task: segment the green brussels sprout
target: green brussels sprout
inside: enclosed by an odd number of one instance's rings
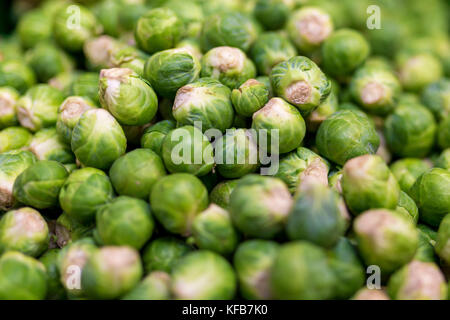
[[[261,25],[265,28],[269,30],[275,30],[283,28],[286,22],[289,17],[290,13],[294,7],[294,1],[284,0],[257,0],[254,7],[253,13],[255,17]]]
[[[450,147],[446,149],[445,149],[436,160],[435,163],[436,167],[442,168],[445,169],[450,170]]]
[[[78,75],[73,81],[71,85],[71,90],[73,95],[78,96],[86,97],[91,99],[94,103],[98,104],[99,102],[98,86],[99,80],[99,74],[95,72],[85,72]]]
[[[169,172],[174,173],[187,172],[199,176],[205,175],[212,170],[214,163],[213,148],[208,139],[199,129],[193,126],[183,126],[169,132],[164,139],[162,147],[162,158],[166,167]]]
[[[64,72],[59,74],[58,74],[50,79],[49,79],[47,83],[52,87],[59,90],[61,92],[62,92],[64,97],[70,96],[71,94],[71,87],[73,82],[76,78],[77,74],[76,72]]]
[[[160,95],[167,98],[173,98],[175,95],[178,89],[189,83],[196,81],[199,76],[201,65],[197,58],[186,49],[182,48],[178,48],[158,52],[148,59],[144,67],[144,76],[150,83],[155,91]]]
[[[201,181],[193,175],[184,173],[175,173],[159,179],[154,185],[150,197],[150,203],[155,216],[165,229],[171,232],[185,236],[190,235],[192,223],[196,215],[207,208],[208,204],[208,191]]]
[[[256,68],[253,62],[249,59],[243,51],[238,48],[223,46],[220,47],[216,47],[210,50],[202,57],[201,64],[201,76],[214,78],[231,89],[237,88],[246,81],[255,77],[256,75]]]
[[[51,160],[60,162],[62,164],[70,163],[74,163],[75,159],[73,154],[70,148],[70,146],[61,141],[58,134],[56,128],[46,128],[39,131],[34,135],[29,146],[29,150],[35,155],[38,160]]]
[[[31,87],[36,83],[36,79],[33,71],[23,60],[15,59],[11,59],[3,61],[0,60],[0,87],[8,86],[16,89],[19,93],[23,94]]]
[[[0,300],[41,300],[45,299],[47,290],[47,279],[45,267],[42,263],[30,257],[18,252],[11,251],[4,254],[0,257]]]
[[[273,299],[273,294],[270,281],[270,273],[278,252],[280,246],[277,242],[266,240],[248,240],[239,245],[234,255],[233,262],[239,283],[240,294],[246,299]]]
[[[258,144],[260,148],[267,148],[272,153],[286,153],[295,149],[301,145],[306,132],[306,127],[304,119],[298,110],[293,106],[280,98],[272,98],[265,106],[253,114],[252,119],[252,128],[256,130],[258,134]],[[267,137],[267,141],[261,138],[264,136],[264,130]],[[264,146],[264,142],[268,142],[266,146]]]
[[[385,115],[391,112],[395,107],[401,90],[401,86],[397,78],[391,71],[377,67],[368,67],[366,66],[357,70],[352,78],[350,85],[350,91],[353,98],[365,111],[378,115]]]
[[[123,9],[120,1],[112,1],[104,0],[93,4],[92,11],[95,15],[98,21],[101,25],[104,33],[110,36],[117,37],[120,35],[121,29],[120,30],[119,16],[122,9]]]
[[[112,57],[121,48],[126,46],[126,45],[117,41],[116,39],[106,35],[104,35],[97,37],[88,39],[83,46],[83,52],[86,58],[86,65],[89,70],[99,71],[106,68],[112,68],[114,65]]]
[[[47,290],[46,299],[55,300],[60,300],[65,298],[66,296],[65,290],[60,281],[60,275],[58,267],[58,260],[60,249],[50,249],[44,253],[38,260],[45,266],[47,277]]]
[[[370,289],[366,287],[364,287],[356,292],[352,299],[353,300],[390,300],[389,296],[388,296],[384,290],[380,289]]]
[[[447,214],[440,223],[436,239],[435,250],[438,255],[446,264],[450,264],[450,214]]]
[[[441,120],[448,117],[450,114],[450,80],[446,79],[442,79],[428,85],[424,90],[422,94],[422,103],[426,106],[432,111],[434,115],[437,120]]]
[[[133,71],[127,68],[114,68],[112,69],[104,69],[100,72],[99,91],[100,102],[103,108],[109,111],[118,121],[121,125],[143,125],[150,122],[156,114],[158,105],[157,97],[152,88]]]
[[[227,260],[216,253],[204,250],[200,250],[185,255],[174,267],[172,275],[172,292],[176,299],[201,300],[226,300],[234,298],[236,290],[236,276],[232,267]]]
[[[281,62],[289,60],[297,55],[297,51],[293,44],[282,34],[273,32],[269,32],[261,35],[255,42],[252,47],[250,52],[252,60],[253,60],[260,74],[270,75],[272,68]]]
[[[443,73],[442,66],[439,60],[431,54],[427,53],[418,53],[416,54],[408,52],[400,52],[396,58],[396,62],[400,81],[404,89],[410,91],[420,91],[432,83],[437,81],[442,77]]]
[[[346,162],[343,168],[343,174],[341,183],[344,197],[346,203],[351,212],[357,215],[366,210],[378,208],[395,209],[399,200],[400,188],[397,181],[382,158],[376,155],[364,155],[352,159]]]
[[[295,197],[293,206],[286,223],[286,233],[291,240],[305,240],[320,246],[329,248],[334,246],[344,234],[347,229],[350,218],[343,200],[338,193],[328,187],[328,185],[323,185],[314,181],[301,189],[303,190]]]
[[[81,223],[85,224],[93,221],[97,210],[112,199],[114,195],[113,187],[107,175],[101,170],[93,168],[82,168],[71,173],[62,186],[59,196],[59,201],[62,209],[72,218]]]
[[[229,179],[241,177],[249,173],[253,173],[259,168],[258,155],[258,148],[256,142],[256,138],[249,129],[228,129],[224,136],[222,136],[215,140],[215,157],[216,167],[221,176]]]
[[[59,45],[66,50],[76,52],[81,51],[85,42],[89,39],[99,34],[101,30],[101,26],[96,19],[95,15],[90,10],[83,6],[69,4],[56,11],[53,23],[53,34],[54,38]]]
[[[450,148],[450,116],[448,116],[448,117],[441,121],[441,122],[438,127],[437,132],[438,132],[437,136],[437,140],[438,144],[442,149],[449,148]]]
[[[108,245],[121,245],[133,247],[138,250],[142,248],[145,243],[149,240],[153,232],[154,222],[150,212],[150,207],[145,201],[125,196],[121,196],[114,199],[110,202],[99,208],[96,214],[96,223],[98,234],[103,244]]]
[[[384,132],[389,149],[395,154],[401,157],[425,157],[430,151],[434,144],[436,133],[436,124],[433,115],[428,109],[421,105],[404,104],[396,107],[392,114],[387,117],[384,126]]]
[[[234,111],[230,97],[231,92],[227,87],[216,80],[209,78],[202,78],[195,82],[185,85],[178,90],[174,101],[172,113],[174,118],[182,125],[197,125],[196,122],[200,122],[202,131],[215,128],[223,132],[232,126],[234,117]]]
[[[332,298],[335,281],[335,275],[328,262],[327,254],[325,250],[311,243],[302,241],[296,241],[281,245],[272,267],[270,276],[271,280],[271,285],[275,298],[286,300],[301,300],[324,299]]]
[[[431,262],[412,261],[396,272],[390,277],[387,290],[391,298],[397,300],[447,300],[447,285],[444,276],[438,266]]]
[[[434,168],[426,172],[419,177],[411,188],[408,193],[418,206],[420,215],[420,220],[432,226],[438,226],[443,218],[450,210],[450,197],[448,197],[448,187],[450,184],[450,171],[439,168]]]
[[[23,149],[27,148],[30,144],[32,140],[32,135],[29,131],[22,127],[9,127],[0,131],[0,154],[6,152],[14,150]]]
[[[148,5],[145,0],[126,0],[122,2],[122,8],[119,13],[119,21],[121,29],[127,32],[132,32],[136,27],[137,22],[149,9]]]
[[[243,51],[247,52],[258,36],[260,28],[250,17],[243,13],[235,11],[233,12],[223,12],[208,16],[204,22],[203,28],[200,37],[203,51],[208,51],[216,47],[226,46],[238,48]]]
[[[437,236],[437,232],[429,227],[422,224],[417,225],[419,237],[419,241],[418,248],[414,257],[414,261],[415,260],[426,262],[435,262],[435,247]]]
[[[18,118],[22,126],[33,132],[35,132],[43,128],[54,126],[57,120],[57,115],[58,109],[64,98],[61,92],[57,89],[45,84],[39,84],[29,89],[24,96],[19,99],[17,106],[18,114]]]
[[[332,33],[324,42],[322,48],[323,64],[326,71],[332,75],[340,77],[348,75],[361,65],[362,65],[368,56],[370,51],[370,46],[362,35],[362,34],[355,30],[347,29],[341,29]]]
[[[145,129],[145,130],[141,138],[141,148],[149,149],[153,151],[161,157],[162,155],[162,147],[164,139],[169,132],[176,128],[176,124],[173,120],[163,120],[156,123]]]
[[[235,179],[237,180],[233,180],[223,181],[216,185],[211,192],[209,196],[211,203],[214,203],[221,207],[225,209],[228,209],[230,201],[230,196],[236,185],[239,180]]]
[[[244,177],[238,181],[236,186],[231,194],[229,208],[232,220],[237,229],[247,236],[265,239],[269,239],[273,238],[283,230],[292,206],[292,198],[286,185],[280,180],[276,178],[261,176],[251,174]]]
[[[193,38],[186,38],[181,41],[177,44],[176,48],[182,48],[188,51],[189,52],[200,61],[203,56],[199,41],[197,37]],[[174,0],[177,1],[182,1],[180,0]]]
[[[132,70],[136,73],[141,77],[145,76],[144,75],[144,68],[146,60],[148,57],[148,55],[132,46],[126,46],[111,53],[111,61],[114,66],[122,68],[127,68]]]
[[[13,186],[16,179],[20,174],[32,164],[36,161],[35,157],[31,152],[27,151],[13,150],[15,151],[4,152],[6,153],[0,153],[0,210],[8,210],[16,205],[16,200],[13,194]]]
[[[199,36],[202,28],[204,17],[204,13],[201,7],[201,4],[195,1],[175,0],[168,0],[163,6],[170,9],[184,22],[184,35],[188,36],[195,37]]]
[[[142,255],[145,273],[149,273],[152,271],[159,271],[171,273],[173,268],[184,255],[192,251],[192,248],[179,239],[172,237],[161,237],[150,242],[144,249]]]
[[[16,105],[19,98],[19,94],[15,88],[9,87],[0,87],[0,129],[1,129],[17,125],[18,123]]]
[[[58,110],[58,113],[56,125],[56,130],[60,139],[69,145],[71,141],[73,128],[74,128],[81,116],[85,111],[97,108],[90,98],[86,97],[78,96],[70,96],[63,101]]]
[[[330,14],[318,7],[302,7],[302,8],[294,12],[290,17],[287,23],[287,32],[291,40],[296,46],[300,52],[307,53],[311,53],[316,50],[319,49],[323,42],[332,34],[334,27],[332,19]]]
[[[414,201],[409,197],[407,193],[403,191],[400,191],[399,196],[398,205],[397,203],[396,211],[400,212],[401,213],[406,217],[410,219],[415,224],[417,224],[419,217],[419,212],[417,206]]]
[[[431,169],[431,164],[423,159],[413,158],[404,158],[398,160],[391,164],[390,169],[393,174],[397,180],[402,191],[409,192],[410,189],[419,176],[420,176],[428,170]]]
[[[136,24],[135,33],[134,33],[136,42],[141,49],[151,54],[174,47],[181,38],[183,31],[183,23],[171,9],[167,8],[156,8],[148,11],[139,18]]]
[[[0,44],[0,62],[2,61],[14,59],[22,58],[23,54],[23,51],[19,38],[13,35],[9,37],[2,37],[2,41]]]
[[[36,257],[43,253],[48,248],[49,242],[49,230],[46,222],[39,212],[31,208],[25,207],[7,212],[0,220],[0,253],[3,253],[7,251],[18,251],[30,256]]]
[[[148,275],[129,292],[120,299],[125,300],[168,300],[171,298],[170,285],[171,280],[170,275],[164,272],[159,271],[155,271]]]
[[[380,268],[382,278],[390,274],[411,260],[416,252],[418,245],[418,232],[412,221],[401,214],[395,211],[384,209],[376,209],[367,211],[359,215],[354,221],[353,227],[358,247],[359,252],[366,265],[375,265]]]
[[[237,89],[233,89],[231,96],[231,100],[236,111],[236,113],[245,117],[249,117],[253,115],[253,113],[261,109],[269,100],[269,96],[270,92],[266,85],[254,79],[250,79],[245,82]]]
[[[347,160],[366,154],[375,154],[380,144],[380,139],[371,120],[362,112],[350,110],[340,110],[329,117],[320,125],[316,137],[316,143],[319,154],[340,165],[344,165]]]
[[[229,255],[234,251],[238,243],[238,234],[234,228],[228,211],[212,203],[208,208],[197,215],[192,223],[192,232],[195,243],[200,249],[209,250],[224,255]]]
[[[116,159],[125,153],[127,141],[122,128],[112,115],[108,111],[101,109],[92,109],[83,113],[73,130],[71,144],[72,150],[81,164],[101,169],[108,169]]]
[[[118,194],[125,195],[147,200],[156,181],[166,175],[165,167],[161,159],[156,153],[151,150],[145,149],[136,149],[117,159],[111,167],[109,174],[114,188]]]
[[[272,70],[270,76],[271,82],[275,95],[281,97],[298,108],[303,116],[307,116],[323,102],[328,96],[331,90],[331,82],[315,63],[306,57],[301,56],[297,56],[277,64]]]
[[[88,298],[101,299],[112,299],[120,297],[133,289],[142,277],[143,270],[138,252],[130,247],[122,246],[105,246],[93,252],[88,258],[81,274],[81,284],[83,291]]]
[[[52,25],[51,21],[44,11],[39,9],[35,9],[27,12],[20,18],[17,27],[17,34],[20,40],[21,45],[25,48],[31,48],[38,44],[46,41],[51,39],[52,33]]]
[[[68,176],[68,172],[62,164],[56,161],[42,160],[32,164],[19,175],[14,182],[13,191],[14,197],[20,202],[39,209],[43,209],[53,207],[58,204],[58,196],[62,186]]]

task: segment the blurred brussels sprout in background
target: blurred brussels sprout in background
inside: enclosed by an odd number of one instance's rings
[[[438,255],[446,264],[450,264],[450,250],[449,252],[450,246],[450,214],[447,214],[441,222],[437,233],[436,241],[435,250]]]
[[[24,93],[31,87],[36,83],[36,77],[32,69],[25,63],[21,60],[10,59],[3,61],[0,60],[0,87],[7,86],[12,87],[22,94]]]
[[[306,119],[307,127],[307,131],[315,133],[320,125],[331,115],[339,110],[338,91],[338,86],[336,82],[332,82],[332,89],[330,93],[326,99],[322,102],[319,105]]]
[[[450,80],[444,78],[436,82],[430,84],[423,90],[422,95],[422,100],[423,104],[429,108],[433,113],[437,120],[442,120],[450,115]]]
[[[144,68],[146,60],[149,56],[147,54],[131,46],[125,46],[122,48],[118,49],[114,52],[111,53],[111,62],[114,66],[122,68],[127,68],[132,70],[140,76],[143,77],[144,75]]]
[[[120,299],[125,300],[169,300],[171,297],[170,286],[171,280],[170,275],[164,272],[156,271],[149,274],[129,292]]]
[[[390,299],[386,292],[382,289],[370,289],[366,287],[363,287],[355,293],[355,294],[352,298],[352,300],[376,300],[380,301],[385,300],[390,300]]]
[[[431,164],[424,160],[416,158],[404,158],[398,160],[391,164],[390,169],[393,174],[397,180],[401,189],[405,192],[409,192],[410,189],[419,176],[420,176],[428,170],[431,169]]]
[[[71,90],[73,95],[78,96],[87,97],[91,99],[95,104],[99,103],[98,89],[99,75],[98,73],[90,72],[83,72],[75,77],[75,78],[71,84]]]
[[[197,37],[199,36],[203,25],[204,16],[204,12],[202,9],[201,4],[195,1],[175,0],[169,0],[165,2],[164,6],[172,10],[184,24],[183,34],[184,36]]]
[[[29,131],[22,127],[9,127],[0,131],[0,153],[2,153],[14,150],[23,149],[27,148],[30,144],[32,140],[33,136]]]
[[[442,168],[445,169],[450,170],[450,148],[448,148],[444,150],[436,160],[435,163],[436,167]]]
[[[255,17],[261,25],[265,28],[269,30],[275,30],[283,28],[286,22],[289,17],[290,13],[294,7],[294,1],[284,0],[257,0],[254,7],[253,13]]]
[[[17,109],[16,105],[19,98],[19,94],[15,88],[9,87],[0,87],[0,130],[9,127],[14,126],[18,124],[17,113]]]
[[[38,160],[48,160],[57,161],[63,164],[70,163],[74,163],[75,159],[73,154],[70,148],[70,146],[61,141],[58,134],[56,128],[45,128],[47,129],[42,129],[35,133],[30,143],[29,148],[30,151],[33,152]]]
[[[231,180],[223,181],[215,186],[213,190],[210,193],[209,197],[211,202],[216,204],[221,207],[225,209],[228,209],[230,202],[230,200],[231,194],[239,180],[235,179],[237,180]]]
[[[422,224],[418,224],[417,226],[419,237],[419,244],[415,255],[414,260],[426,262],[436,262],[435,251],[435,247],[437,236],[437,232],[429,227]]]
[[[156,123],[146,128],[141,138],[141,147],[146,149],[150,149],[160,156],[162,156],[162,145],[165,137],[171,130],[175,129],[176,123],[171,120],[163,120]]]
[[[266,85],[254,79],[249,79],[241,85],[238,89],[234,89],[232,92],[231,97],[232,102],[237,114],[248,117],[252,116],[252,114],[262,108],[268,101],[270,92]]]
[[[24,14],[20,19],[17,26],[17,34],[20,40],[21,45],[26,48],[31,48],[38,44],[46,41],[51,39],[52,35],[52,19],[48,17],[45,11],[38,9],[34,9],[36,10],[31,10]]]
[[[83,52],[86,57],[86,65],[89,70],[98,71],[105,68],[112,68],[113,66],[112,55],[122,47],[126,45],[120,43],[115,39],[109,36],[103,35],[98,37],[88,39],[83,46]]]
[[[142,256],[145,273],[147,274],[153,271],[162,271],[170,274],[173,268],[184,255],[192,251],[192,248],[182,241],[174,237],[161,237],[150,242],[143,250]]]
[[[65,298],[66,294],[63,286],[60,281],[60,275],[58,267],[58,260],[60,249],[50,249],[44,253],[39,259],[39,260],[45,267],[47,278],[47,291],[46,298],[52,300],[60,300]]]
[[[443,149],[448,148],[450,148],[450,116],[448,116],[448,117],[443,120],[442,120],[437,129],[437,142],[439,146]]]
[[[398,205],[397,203],[396,211],[400,212],[401,213],[406,217],[410,219],[415,224],[417,224],[419,217],[419,212],[417,206],[414,201],[409,197],[407,193],[403,191],[400,191],[399,196]]]

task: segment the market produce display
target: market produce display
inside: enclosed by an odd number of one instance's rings
[[[87,0],[16,0],[9,15],[15,30],[0,35],[0,299],[121,299],[125,300],[218,299],[337,299],[373,300],[450,299],[450,2],[443,0]]]

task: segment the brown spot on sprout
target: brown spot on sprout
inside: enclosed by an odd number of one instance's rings
[[[213,48],[209,59],[210,65],[215,69],[219,70],[221,72],[226,72],[231,69],[242,70],[246,58],[244,53],[240,49],[224,46],[220,47]]]
[[[111,37],[106,35],[101,36],[87,41],[84,46],[84,50],[85,54],[92,64],[102,66],[111,67],[113,66],[112,57],[111,57],[113,49],[117,46],[115,39]]]
[[[296,24],[296,27],[300,35],[307,40],[310,44],[319,44],[325,40],[332,32],[332,24],[330,20],[329,16],[324,14],[318,10],[310,8],[307,12],[306,11],[304,16],[299,19]]]
[[[361,94],[361,99],[364,104],[368,105],[372,105],[377,103],[381,101],[385,95],[385,87],[381,84],[377,82],[368,82],[363,88]]]
[[[303,81],[297,81],[288,86],[285,93],[286,95],[286,99],[290,102],[297,105],[300,104],[305,104],[309,102],[311,98],[312,89],[308,82],[301,80]]]

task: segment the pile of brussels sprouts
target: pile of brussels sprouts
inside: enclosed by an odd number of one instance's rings
[[[45,0],[26,7],[27,1],[16,1],[15,14],[18,23],[13,34],[0,36],[0,299],[447,299],[450,268],[450,75],[449,2],[441,0],[106,0],[93,1]],[[381,29],[368,28],[369,4],[380,8]],[[258,133],[269,132],[264,140]]]

